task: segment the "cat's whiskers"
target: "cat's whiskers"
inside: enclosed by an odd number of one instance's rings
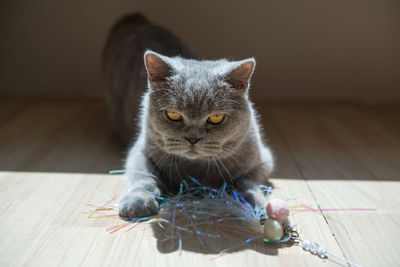
[[[227,181],[226,181],[223,173],[220,168],[218,164],[218,161],[213,161],[213,163],[214,163],[217,170],[220,176],[224,182],[225,183],[227,184]]]
[[[144,151],[144,156],[146,160],[150,159],[153,154],[155,154],[156,151],[151,152],[153,153],[149,153],[146,151]]]
[[[173,157],[175,158],[175,168],[177,173],[180,180],[182,180],[182,177],[179,171],[178,164],[179,162],[177,160],[177,156]]]
[[[144,156],[146,160],[151,159],[152,156],[158,152],[158,150],[154,148],[157,148],[157,145],[153,143],[149,143],[148,146],[149,147],[153,147],[153,148],[152,150],[151,148],[152,153],[148,153],[148,151],[146,150],[144,150]],[[166,153],[164,151],[161,157],[164,157]],[[157,162],[158,164],[158,161],[156,161],[155,164],[155,166]],[[154,171],[154,168],[153,169]]]
[[[246,168],[243,164],[242,161],[244,161],[248,159],[241,153],[240,153],[236,150],[229,150],[225,148],[222,148],[223,152],[229,154],[228,157],[231,157],[239,165],[239,170],[242,174],[243,173],[242,169],[245,170],[246,170]]]
[[[170,157],[175,155],[169,153],[165,153],[166,155],[163,160],[159,168],[161,172],[162,171],[166,175],[165,170],[169,168],[169,173],[168,177],[169,179],[170,187],[172,186],[172,182],[171,167],[172,167],[171,164],[167,164],[168,160],[170,160],[169,156]]]
[[[208,175],[210,167],[210,161],[211,160],[207,159],[207,168],[206,173],[204,178],[206,182],[207,180],[207,183],[209,178]]]
[[[203,145],[218,145],[219,143],[220,142],[212,141],[207,141],[203,143],[205,144]]]
[[[221,150],[221,147],[219,146],[202,146],[203,149],[207,149],[212,151],[213,152],[215,151],[216,152]]]
[[[154,165],[151,171],[151,173],[155,173],[153,172],[157,169],[162,170],[163,165],[167,158],[168,158],[169,154],[165,152],[164,152],[160,159],[158,159],[155,163],[154,161]]]
[[[220,159],[218,158],[217,157],[217,161],[221,163],[222,167],[223,167],[227,174],[229,179],[230,179],[231,183],[232,184],[233,184],[235,179],[233,177],[231,174]]]

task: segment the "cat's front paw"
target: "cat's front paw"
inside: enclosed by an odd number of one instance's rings
[[[123,196],[119,203],[119,215],[121,218],[131,220],[129,219],[135,218],[146,217],[158,214],[158,203],[154,196],[150,194],[143,191],[133,191],[128,193]]]

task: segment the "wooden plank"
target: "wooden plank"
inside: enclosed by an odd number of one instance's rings
[[[35,151],[40,144],[46,140],[46,139],[52,131],[70,119],[75,114],[76,114],[82,110],[84,106],[80,103],[69,103],[65,101],[37,101],[31,106],[5,126],[1,128],[0,135],[0,151],[1,163],[0,168],[3,170],[14,170],[18,165],[21,162],[34,152],[37,157],[37,151]]]
[[[289,147],[280,130],[275,119],[268,111],[269,103],[260,103],[255,106],[259,114],[259,120],[262,126],[264,135],[265,143],[270,146],[272,150],[275,157],[275,170],[272,175],[275,177],[284,178],[295,179],[302,179],[303,177],[296,163],[290,147]]]
[[[330,130],[332,134],[343,146],[347,146],[353,155],[355,155],[368,171],[373,175],[374,179],[399,180],[400,166],[400,125],[392,121],[384,114],[378,110],[367,106],[342,106],[338,107],[327,107],[319,111],[324,114],[324,120],[326,127]]]
[[[377,211],[322,211],[329,225],[320,212],[305,212],[292,214],[292,221],[300,226],[303,236],[326,246],[330,251],[366,266],[398,266],[400,252],[395,242],[399,236],[398,226],[400,222],[398,187],[399,161],[399,127],[397,114],[398,108],[381,108],[345,105],[267,103],[260,106],[261,119],[268,137],[278,159],[278,168],[274,175],[288,179],[272,179],[277,188],[276,196],[290,199],[291,204],[301,203],[314,208],[377,208]],[[247,264],[286,266],[295,264],[301,266],[321,266],[321,260],[308,254],[297,247],[277,250],[279,256],[271,255],[273,249],[255,245],[250,248],[210,261],[215,255],[203,253],[198,250],[184,249],[181,256],[179,252],[162,253],[151,229],[143,231],[120,232],[110,235],[104,229],[122,221],[105,219],[91,220],[80,214],[86,203],[100,203],[103,199],[86,188],[93,187],[111,195],[123,192],[123,182],[117,177],[104,175],[7,172],[0,173],[0,241],[0,265],[31,265],[35,266],[52,265],[124,265],[133,264],[170,266],[196,264],[216,266],[229,264],[236,266]],[[101,172],[120,167],[120,153],[108,131],[104,106],[97,101],[53,100],[35,100],[24,108],[9,106],[3,116],[11,118],[0,126],[0,170],[26,171]],[[329,260],[326,265],[334,265]]]
[[[321,207],[331,206],[377,208],[376,212],[335,214],[331,216],[335,223],[332,227],[333,231],[345,240],[350,240],[341,244],[348,255],[355,259],[364,259],[372,266],[397,266],[400,262],[399,250],[395,240],[400,237],[400,233],[397,229],[400,222],[400,199],[397,195],[400,188],[399,182],[400,166],[400,134],[399,127],[382,114],[368,107],[335,107],[324,111],[325,116],[330,122],[330,130],[343,145],[347,145],[353,154],[358,158],[374,177],[373,182],[360,181],[346,182],[338,181],[327,184],[316,183],[312,180],[310,186],[315,194]],[[331,196],[330,198],[319,196],[329,189]],[[346,224],[353,225],[352,231],[344,230]],[[361,242],[365,239],[364,234],[369,235],[369,242]],[[387,181],[383,182],[379,180],[394,180],[394,182]],[[375,248],[385,247],[383,251]],[[332,196],[341,196],[336,199]]]
[[[346,257],[365,266],[398,266],[400,260],[398,247],[395,242],[399,236],[398,226],[400,218],[398,207],[400,203],[397,194],[399,187],[395,173],[398,166],[398,143],[396,127],[383,120],[376,121],[378,115],[373,116],[362,107],[357,107],[346,105],[291,105],[287,107],[275,106],[271,108],[271,112],[278,122],[280,127],[294,154],[305,177],[310,177],[308,184],[321,209],[340,208],[377,208],[377,211],[325,211],[324,215],[329,223],[329,227],[334,234]]]
[[[40,151],[41,157],[39,158],[34,153],[19,164],[17,169],[21,171],[42,171],[75,172],[106,173],[112,169],[121,169],[123,156],[117,143],[113,138],[107,118],[106,108],[102,102],[93,102],[87,102],[88,105],[80,112],[75,115],[58,127],[54,129],[48,137],[38,147],[35,151]]]
[[[329,223],[329,227],[335,235],[346,256],[350,259],[365,266],[399,266],[400,260],[400,256],[397,241],[400,236],[399,226],[400,224],[400,208],[399,210],[400,199],[398,195],[400,188],[400,183],[392,181],[353,181],[335,180],[322,182],[315,180],[311,180],[310,186],[319,204],[322,209],[343,208],[366,208],[364,209],[376,208],[376,211],[353,211],[323,212]]]
[[[0,127],[10,121],[14,119],[15,116],[19,116],[17,115],[22,112],[32,104],[33,104],[34,100],[25,98],[17,98],[13,97],[1,96],[0,99]]]
[[[299,204],[299,201],[307,206],[315,208],[318,206],[305,178],[301,170],[292,149],[290,142],[287,141],[285,135],[279,125],[279,123],[270,111],[270,107],[271,103],[259,103],[256,107],[260,115],[260,121],[263,127],[268,145],[270,145],[274,153],[276,161],[276,169],[273,173],[275,177],[284,177],[286,180],[279,180],[282,184],[292,183],[296,184],[304,182],[305,187],[302,192],[303,194],[295,197],[292,195],[287,196],[283,195],[280,195],[281,198],[294,200],[293,205]],[[329,228],[319,226],[307,227],[305,231],[301,231],[301,237],[310,239],[316,242],[321,242],[321,236],[333,236]],[[338,246],[336,240],[332,239],[329,245],[337,248],[336,255],[343,257],[344,255]],[[301,226],[305,224],[308,225],[310,224],[301,219],[298,225],[294,219],[297,216],[292,216],[292,224]],[[314,212],[313,216],[320,216],[322,224],[326,222],[320,212]],[[295,195],[299,192],[294,185],[291,189],[285,192],[296,192]],[[313,232],[313,229],[318,230],[322,229],[327,232]],[[308,199],[308,202],[304,202],[304,199]],[[326,246],[322,241],[321,245]],[[294,179],[294,181],[287,180],[288,179]],[[308,213],[305,218],[310,215]]]
[[[269,111],[276,120],[284,138],[288,143],[302,172],[307,179],[356,179],[354,178],[370,179],[375,178],[363,165],[358,158],[351,153],[348,146],[342,144],[333,136],[324,119],[325,114],[315,114],[319,111],[315,105],[301,104],[269,104]]]
[[[103,103],[97,100],[38,100],[7,124],[0,129],[0,158],[0,169],[5,170],[31,171],[86,172],[106,172],[111,169],[120,168],[122,164],[120,150],[112,136],[107,118],[106,108]]]
[[[376,107],[372,107],[372,109],[381,114],[385,115],[385,117],[393,121],[397,126],[398,127],[400,127],[400,105],[383,105]]]
[[[94,188],[111,196],[120,195],[124,189],[123,181],[117,176],[98,175],[94,174],[1,172],[0,177],[0,216],[0,264],[6,266],[20,266],[24,265],[35,266],[125,266],[129,265],[142,266],[205,266],[241,266],[245,265],[266,266],[286,266],[295,264],[297,266],[321,266],[323,260],[309,254],[296,246],[277,250],[272,246],[264,244],[254,245],[214,260],[215,254],[209,254],[196,250],[187,250],[161,253],[151,229],[144,224],[136,229],[128,232],[120,231],[110,235],[105,229],[123,222],[119,219],[90,219],[83,212],[88,211],[87,203],[98,204],[105,203],[105,198],[87,189]],[[340,254],[340,250],[325,223],[321,215],[314,213],[297,213],[292,216],[292,221],[298,224],[304,235],[325,245],[331,252]],[[279,186],[275,196],[286,197],[289,191],[297,200],[312,206],[316,205],[309,193],[304,181],[275,179],[273,182]],[[326,260],[324,266],[337,266],[333,261]]]

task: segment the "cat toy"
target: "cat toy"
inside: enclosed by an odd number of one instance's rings
[[[289,212],[289,208],[286,202],[280,199],[273,199],[268,202],[266,209],[268,219],[260,222],[264,224],[264,237],[268,239],[277,240],[281,240],[284,236],[288,236],[294,243],[299,245],[304,249],[302,250],[308,251],[312,254],[316,255],[323,259],[328,257],[328,255],[333,257],[355,267],[361,267],[357,264],[327,251],[326,248],[319,244],[308,239],[301,239],[297,231],[291,227],[288,220]],[[286,228],[284,229],[283,225],[286,225]]]
[[[284,200],[278,199],[270,199],[266,205],[257,204],[253,206],[232,186],[224,184],[218,189],[202,185],[199,181],[192,177],[188,177],[188,180],[182,180],[178,194],[159,197],[160,203],[159,213],[153,216],[137,218],[133,218],[130,222],[134,223],[148,221],[152,224],[161,242],[167,244],[173,249],[183,250],[186,243],[193,243],[195,239],[206,250],[223,255],[247,245],[252,242],[261,241],[273,244],[291,243],[300,246],[306,251],[323,259],[333,257],[350,265],[358,267],[358,265],[346,259],[331,253],[321,245],[308,239],[301,239],[296,229],[290,225],[288,204]],[[271,187],[259,185],[265,199],[269,199],[273,191]],[[123,171],[113,171],[109,173],[123,173]]]
[[[237,249],[251,242],[260,241],[275,243],[281,243],[288,242],[291,238],[288,229],[287,217],[289,212],[287,204],[283,201],[271,201],[267,210],[260,202],[254,206],[247,202],[245,198],[232,186],[225,184],[218,189],[204,186],[194,178],[190,177],[190,182],[194,183],[191,186],[187,181],[183,180],[178,194],[167,197],[161,197],[160,209],[157,218],[164,235],[161,240],[166,241],[177,240],[178,245],[178,249],[182,249],[182,244],[193,239],[197,239],[204,248],[210,249],[221,254]],[[264,195],[266,199],[272,191],[272,187],[262,186],[260,188]],[[224,249],[224,245],[215,248],[215,244],[235,245]]]

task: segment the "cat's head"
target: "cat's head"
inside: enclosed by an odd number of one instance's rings
[[[176,57],[166,57],[148,50],[144,55],[148,78],[148,83],[150,88],[149,111],[147,119],[147,128],[152,139],[163,151],[191,159],[210,158],[222,158],[231,155],[241,143],[249,128],[251,117],[251,113],[247,97],[250,78],[254,70],[255,62],[253,58],[240,61],[228,61],[224,59],[215,61],[201,61]]]

